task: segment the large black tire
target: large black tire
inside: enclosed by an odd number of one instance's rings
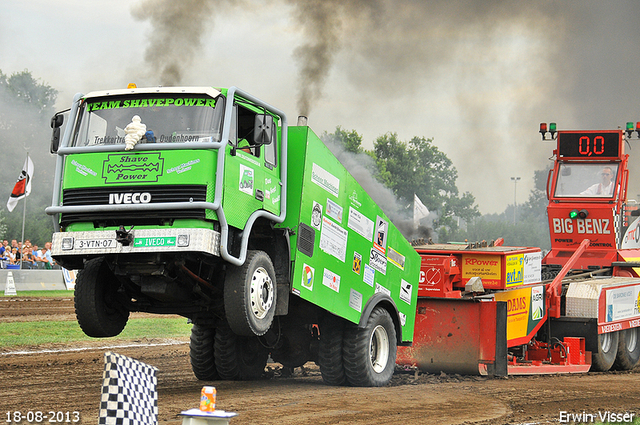
[[[87,336],[94,337],[112,337],[120,334],[128,321],[129,311],[117,301],[117,292],[119,283],[102,257],[87,261],[84,268],[79,272],[76,280],[74,301],[76,316],[80,327]]]
[[[215,339],[215,328],[194,324],[191,331],[190,346],[190,361],[193,372],[197,379],[205,381],[210,381],[219,379],[215,363],[214,345]]]
[[[347,384],[343,361],[343,352],[344,322],[340,319],[332,315],[324,318],[320,324],[320,334],[318,358],[318,363],[323,380],[326,384],[338,386]]]
[[[397,348],[396,332],[392,318],[386,310],[377,306],[372,312],[364,328],[360,328],[353,323],[346,326],[343,342],[343,358],[345,373],[348,381],[351,385],[366,387],[387,385],[390,381],[394,372]]]
[[[255,380],[261,377],[266,367],[269,351],[264,347],[256,336],[248,337],[236,335],[226,324],[219,326],[216,330],[214,348],[216,369],[221,379],[230,380]]]
[[[619,331],[619,337],[616,360],[615,359],[614,368],[618,370],[630,370],[635,368],[640,358],[640,328],[631,328],[625,330]]]
[[[592,366],[591,370],[604,372],[610,370],[614,363],[615,362],[618,349],[619,332],[611,332],[609,333],[601,334],[597,335],[598,348],[597,352],[592,353]]]
[[[265,252],[257,250],[249,250],[245,263],[239,267],[230,266],[227,272],[224,289],[224,297],[226,317],[229,325],[235,334],[243,336],[264,335],[269,329],[273,321],[277,298],[276,282],[274,268],[269,257]]]

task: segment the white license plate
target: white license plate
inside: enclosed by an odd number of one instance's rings
[[[98,249],[111,248],[116,247],[116,239],[79,239],[75,240],[74,249]]]

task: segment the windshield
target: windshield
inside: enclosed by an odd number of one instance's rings
[[[615,192],[615,186],[618,167],[617,163],[599,163],[595,164],[560,164],[559,173],[557,180],[555,191],[555,197],[585,197],[612,198]]]
[[[89,146],[119,144],[124,144],[126,135],[135,129],[142,135],[136,143],[218,142],[221,137],[224,104],[222,96],[216,99],[203,95],[157,94],[145,94],[136,96],[116,96],[86,99],[81,106],[79,123],[72,141],[72,146]]]

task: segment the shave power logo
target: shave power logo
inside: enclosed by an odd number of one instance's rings
[[[102,176],[105,180],[105,184],[116,184],[146,182],[157,182],[159,177],[163,171],[164,160],[159,153],[123,153],[121,154],[109,154],[103,165]]]

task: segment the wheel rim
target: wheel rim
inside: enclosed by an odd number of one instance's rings
[[[370,359],[373,370],[377,373],[382,373],[386,368],[389,357],[389,338],[386,329],[381,325],[376,326],[371,335],[370,344]]]
[[[626,343],[627,349],[628,352],[632,352],[635,351],[638,341],[638,328],[633,328],[628,330],[627,333],[627,339]]]
[[[251,309],[254,315],[258,319],[262,319],[266,317],[273,303],[274,293],[274,287],[273,282],[268,273],[264,268],[260,267],[254,271],[251,281],[250,290],[250,295]]]
[[[612,343],[612,338],[611,333],[600,334],[600,342],[601,350],[603,353],[607,353],[610,351]]]

